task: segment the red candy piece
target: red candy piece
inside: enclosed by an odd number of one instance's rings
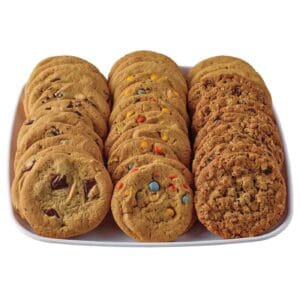
[[[135,167],[131,169],[131,173],[133,173],[137,172],[139,168],[137,167]]]
[[[136,122],[138,123],[142,123],[147,119],[143,116],[139,116],[138,118],[137,116]]]
[[[172,192],[176,190],[176,188],[174,184],[170,183],[167,188],[168,188],[168,190]]]
[[[121,181],[117,182],[116,186],[115,187],[117,191],[121,190],[124,185],[123,182],[119,182]]]
[[[149,100],[153,102],[157,102],[157,99],[154,97],[150,97],[150,99]]]
[[[155,145],[154,148],[154,150],[153,150],[155,154],[159,155],[163,155],[164,154],[159,146]]]
[[[186,189],[188,189],[188,185],[185,183],[183,183],[183,187]]]

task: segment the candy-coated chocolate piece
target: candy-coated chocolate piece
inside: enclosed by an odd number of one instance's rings
[[[159,191],[160,187],[159,183],[156,181],[151,181],[148,186],[150,191],[152,192],[156,192]]]
[[[189,202],[190,198],[189,194],[185,194],[183,195],[182,195],[181,199],[182,203],[186,204],[187,203]]]
[[[130,170],[134,167],[134,163],[132,162],[133,163],[129,163],[128,166],[128,170]]]
[[[143,89],[138,89],[137,92],[138,95],[141,95],[146,94],[146,91]]]

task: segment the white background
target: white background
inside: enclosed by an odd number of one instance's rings
[[[0,158],[0,193],[0,299],[166,299],[300,299],[299,269],[300,265],[300,242],[299,185],[299,133],[300,127],[299,108],[300,55],[299,40],[299,10],[296,5],[297,1],[169,1],[94,1],[27,1],[1,1],[0,8]],[[292,222],[284,232],[275,238],[262,242],[224,246],[180,248],[108,248],[56,245],[37,242],[23,235],[11,220],[8,190],[8,161],[10,134],[14,112],[20,91],[34,65],[42,58],[57,54],[71,54],[81,56],[93,62],[106,74],[115,60],[126,53],[138,49],[149,49],[162,52],[170,56],[180,65],[192,65],[209,56],[224,54],[239,56],[249,61],[263,76],[272,93],[274,104],[279,115],[288,145],[293,175],[295,212]]]

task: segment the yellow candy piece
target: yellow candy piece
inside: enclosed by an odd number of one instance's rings
[[[167,108],[162,108],[162,112],[166,113],[170,113],[170,110]]]
[[[142,141],[140,144],[140,148],[145,149],[147,149],[149,145],[147,141]]]
[[[165,213],[167,217],[173,217],[175,215],[175,211],[171,208],[167,208]]]
[[[130,189],[126,189],[124,192],[125,197],[126,196],[129,196],[131,192]]]
[[[151,80],[154,81],[158,80],[158,76],[156,74],[152,74],[150,77]]]
[[[124,93],[126,95],[124,96],[129,96],[131,94],[130,89],[126,89]]]
[[[128,118],[134,114],[134,111],[128,111],[126,114],[126,118]]]
[[[134,76],[132,75],[131,75],[126,78],[127,82],[128,80],[129,82],[134,80]]]
[[[165,132],[161,132],[160,137],[161,135],[161,139],[164,141],[167,141],[169,137],[168,136]]]

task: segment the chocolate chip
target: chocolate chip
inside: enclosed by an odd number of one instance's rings
[[[22,170],[23,173],[31,170],[34,165],[36,161],[35,158],[34,160],[27,162],[23,169]]]
[[[46,107],[45,110],[51,110],[51,107]]]
[[[88,99],[84,99],[85,102],[91,105],[96,108],[97,107],[94,103],[93,101],[92,103],[92,101]]]
[[[60,78],[56,77],[58,78],[53,78],[53,79],[49,81],[51,82],[56,82],[60,80]]]
[[[89,180],[84,180],[83,183],[84,189],[85,199],[88,199],[88,195],[90,191],[96,184],[96,180],[94,179],[87,179]]]
[[[240,87],[239,86],[235,86],[233,87],[231,93],[232,91],[232,95],[236,96],[240,96],[242,92],[241,91]]]
[[[265,168],[262,170],[263,173],[267,175],[272,173],[272,167],[269,166]]]
[[[80,112],[76,111],[73,112],[75,113],[79,116],[82,117],[82,114]]]
[[[31,125],[34,121],[29,119],[24,121],[24,125]]]
[[[55,128],[57,127],[52,126],[50,130],[51,133],[55,136],[59,135],[60,133],[59,129]]]
[[[58,218],[59,218],[59,216],[57,212],[54,208],[47,208],[49,209],[45,209],[44,212],[46,215],[51,217],[54,216]]]
[[[206,80],[205,80],[203,84],[206,90],[208,87],[213,87],[214,85],[213,81],[208,79]]]
[[[248,108],[247,111],[251,113],[255,113],[257,111],[253,108]]]
[[[202,111],[204,115],[208,116],[211,112],[211,110],[209,106],[204,106],[206,107],[203,107]]]
[[[73,106],[72,102],[68,102],[70,103],[65,107],[68,108],[73,108]]]
[[[51,189],[54,190],[62,189],[68,187],[68,184],[66,180],[66,176],[64,175],[59,174],[54,176],[51,182]]]

